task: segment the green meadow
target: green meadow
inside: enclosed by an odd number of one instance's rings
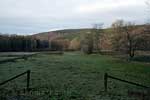
[[[108,92],[104,92],[104,73],[107,73],[112,76],[134,82],[144,85],[149,86],[150,84],[150,64],[148,63],[137,62],[131,61],[127,61],[122,58],[119,58],[111,56],[94,54],[88,55],[83,54],[79,52],[67,52],[61,55],[45,54],[41,53],[34,56],[30,57],[26,60],[20,59],[15,62],[8,62],[0,64],[0,83],[6,80],[27,70],[31,70],[31,79],[30,86],[31,90],[30,93],[22,92],[26,87],[26,75],[25,75],[2,86],[0,86],[1,98],[7,97],[10,98],[16,96],[22,96],[25,98],[20,100],[139,100],[134,96],[129,96],[128,91],[140,91],[144,93],[146,89],[132,85],[115,80],[109,79],[108,82]],[[8,57],[0,57],[0,60],[7,59],[13,59]],[[20,99],[11,99],[14,100],[18,100]]]

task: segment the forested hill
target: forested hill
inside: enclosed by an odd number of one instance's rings
[[[31,36],[33,36],[39,39],[44,40],[48,40],[50,36],[52,38],[58,37],[61,37],[71,40],[76,37],[79,37],[81,34],[92,31],[92,29],[88,28],[85,28],[81,29],[67,29],[54,31],[44,32],[38,33]],[[102,30],[104,31],[102,32],[112,34],[113,32],[111,28],[107,28]],[[137,28],[142,27],[144,27],[144,25],[136,25]]]
[[[67,29],[54,31],[44,32],[32,35],[35,37],[39,39],[46,40],[50,39],[49,38],[49,37],[53,38],[57,37],[61,37],[71,40],[75,37],[81,36],[80,35],[80,34],[91,31],[91,29],[89,28],[85,29]]]

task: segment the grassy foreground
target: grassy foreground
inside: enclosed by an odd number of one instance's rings
[[[150,85],[150,64],[135,62],[129,62],[120,60],[120,59],[109,56],[92,54],[94,55],[86,55],[79,53],[66,53],[62,55],[40,54],[32,57],[27,60],[23,60],[21,59],[16,62],[8,62],[0,65],[0,82],[3,82],[5,80],[23,72],[29,69],[31,70],[31,89],[32,87],[31,93],[23,93],[17,92],[26,87],[26,76],[23,76],[18,79],[11,82],[5,85],[0,87],[0,90],[2,97],[7,97],[11,98],[15,95],[22,95],[25,99],[20,99],[23,100],[79,100],[133,100],[137,100],[136,97],[128,95],[128,91],[146,91],[142,88],[113,80],[109,80],[108,88],[109,87],[107,94],[104,91],[104,87],[103,83],[104,83],[103,77],[105,72],[113,76],[142,84],[148,86]],[[0,60],[4,58],[1,57]],[[5,92],[3,91],[5,88]]]

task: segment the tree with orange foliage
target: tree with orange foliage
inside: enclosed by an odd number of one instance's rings
[[[135,54],[135,51],[137,47],[137,43],[138,39],[137,36],[137,32],[135,32],[136,27],[134,26],[136,25],[130,22],[125,22],[122,20],[118,20],[112,24],[112,27],[114,31],[113,42],[113,44],[115,48],[117,51],[121,51],[125,52],[130,56],[128,57],[133,58]]]
[[[70,50],[80,50],[81,46],[80,41],[78,38],[73,38],[75,39],[71,40],[69,47]]]

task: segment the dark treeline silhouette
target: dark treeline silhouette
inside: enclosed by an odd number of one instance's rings
[[[40,50],[44,49],[49,48],[49,42],[45,40],[41,40],[34,38],[30,36],[26,36],[10,35],[2,35],[1,33],[0,38],[0,52],[16,51],[33,51]]]

